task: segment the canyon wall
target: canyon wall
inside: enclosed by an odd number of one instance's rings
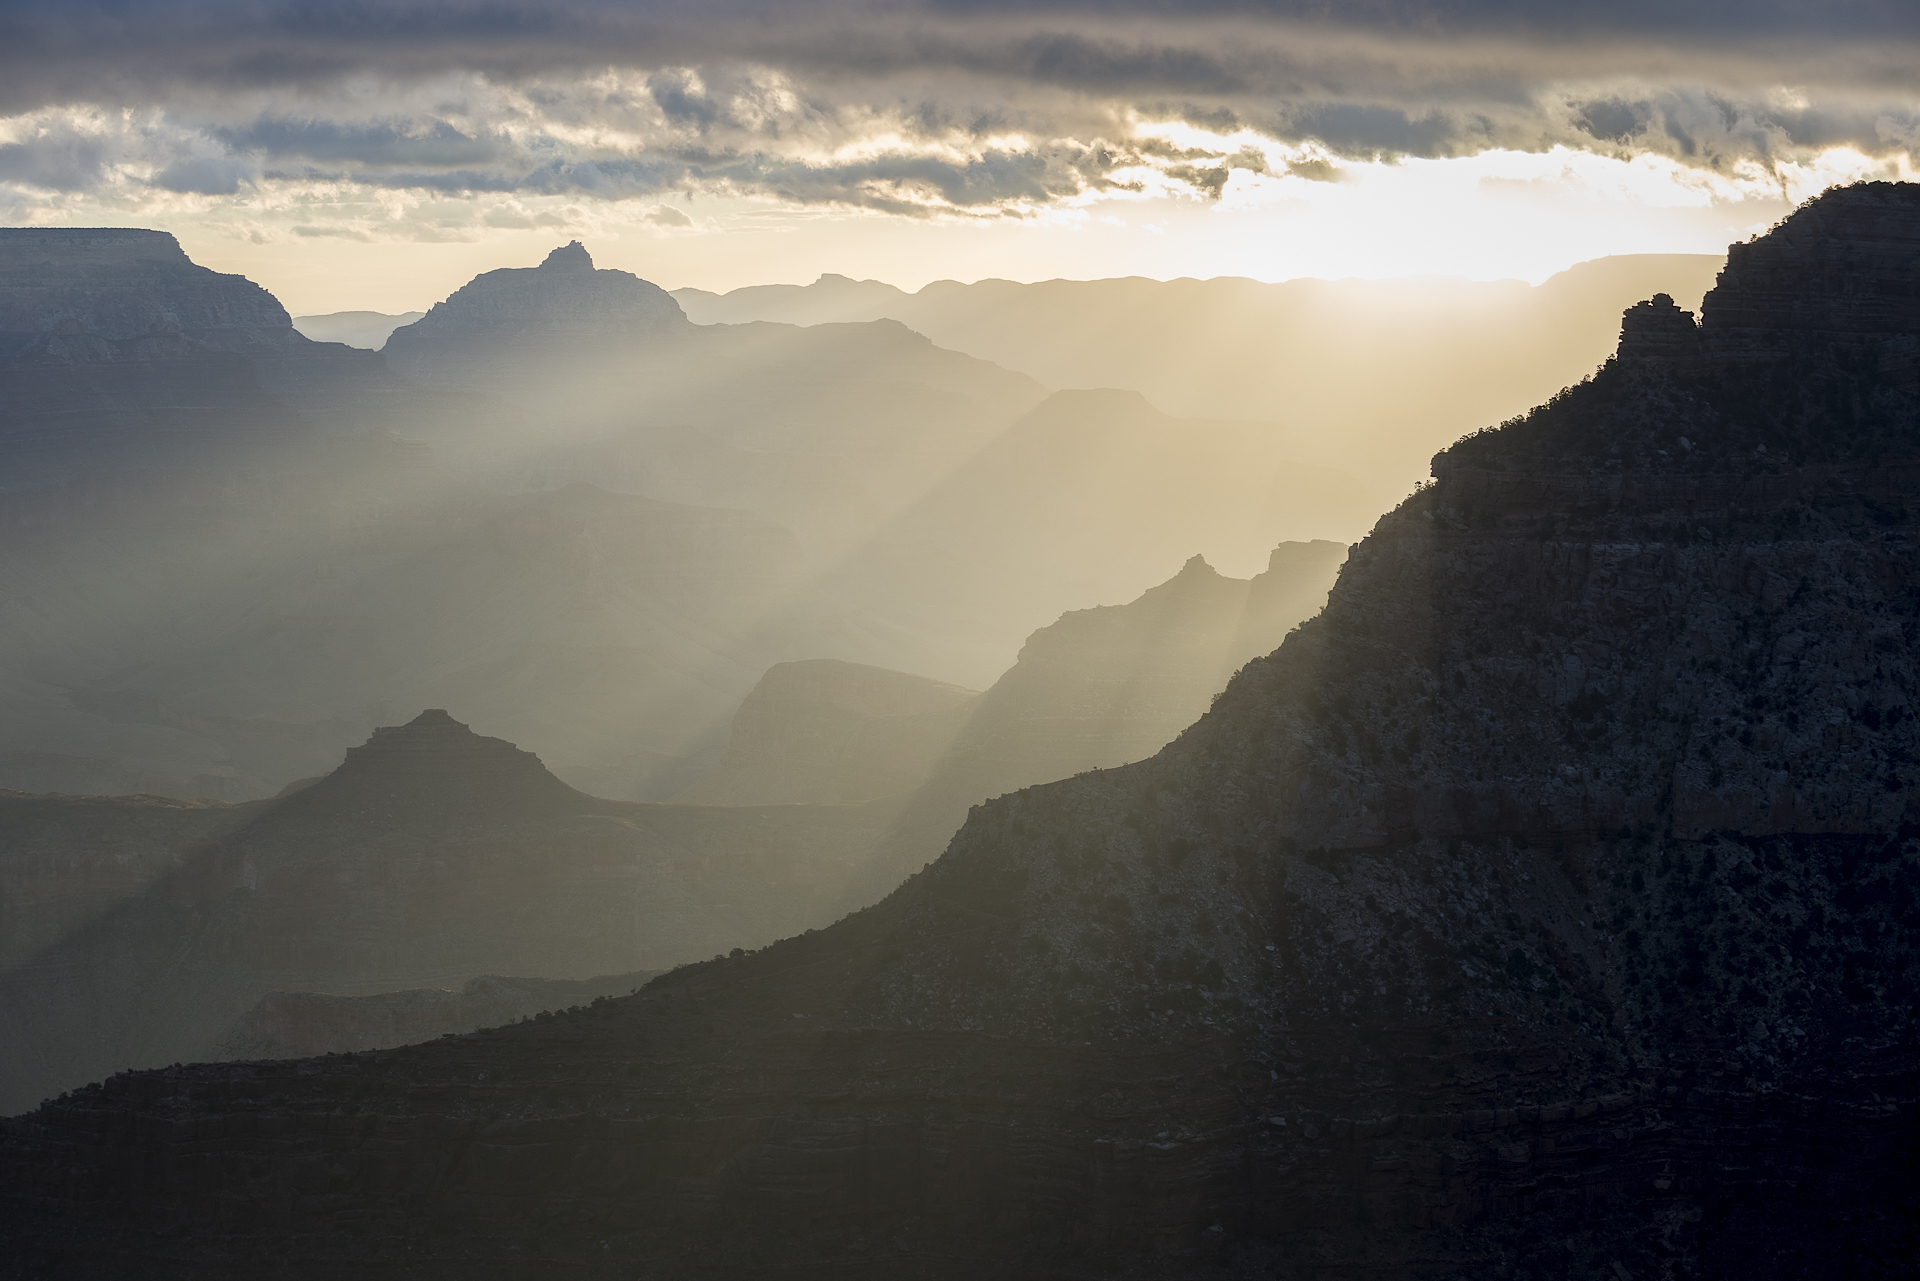
[[[877,906],[767,948],[678,969],[630,996],[557,1018],[367,1055],[128,1073],[5,1123],[0,1166],[16,1270],[107,1275],[580,1275],[1333,1277],[1904,1275],[1914,1254],[1920,1095],[1920,827],[1907,812],[1920,756],[1919,517],[1904,481],[1920,463],[1920,410],[1896,359],[1908,335],[1853,316],[1915,293],[1920,186],[1873,184],[1829,192],[1772,233],[1814,264],[1847,257],[1875,274],[1781,271],[1757,327],[1703,325],[1681,359],[1631,351],[1526,417],[1459,443],[1350,556],[1323,614],[1242,669],[1210,711],[1153,759],[1020,792],[975,809],[942,857]]]

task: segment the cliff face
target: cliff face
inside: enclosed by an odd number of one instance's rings
[[[430,710],[406,725],[379,729],[327,777],[273,801],[238,807],[90,798],[17,797],[0,804],[0,822],[19,837],[0,852],[0,884],[28,902],[0,917],[13,931],[0,940],[0,1001],[11,1033],[0,1053],[0,1105],[11,1109],[126,1067],[214,1056],[232,1037],[231,1025],[271,991],[363,995],[460,983],[490,973],[577,980],[684,961],[824,923],[827,897],[876,834],[874,818],[858,806],[716,809],[625,804],[582,795],[559,781],[533,755]]]
[[[941,859],[876,908],[758,953],[686,968],[583,1013],[373,1056],[126,1075],[8,1123],[0,1158],[21,1258],[73,1271],[248,1275],[300,1246],[289,1272],[672,1274],[1294,1276],[1898,1276],[1913,1258],[1920,1059],[1920,826],[1907,809],[1920,742],[1913,480],[1920,469],[1920,405],[1880,363],[1892,336],[1851,320],[1844,298],[1911,297],[1920,263],[1887,245],[1920,224],[1920,188],[1873,186],[1829,193],[1772,234],[1877,265],[1871,287],[1779,276],[1768,362],[1709,317],[1685,359],[1629,354],[1521,421],[1460,443],[1353,554],[1323,614],[1241,672],[1207,715],[1153,760],[1023,792],[976,810]],[[1830,311],[1830,327],[1798,329],[1797,289]]]
[[[66,321],[107,341],[134,339],[156,332],[176,332],[217,350],[247,352],[310,345],[292,329],[292,319],[271,293],[243,277],[221,274],[193,263],[170,234],[149,229],[0,228],[0,352],[11,353]]]
[[[293,328],[290,315],[270,292],[241,276],[219,273],[191,262],[172,235],[153,230],[114,228],[0,228],[0,362],[34,348],[37,357],[25,365],[0,363],[0,380],[33,389],[33,371],[54,364],[97,366],[117,360],[151,359],[146,350],[126,345],[137,340],[171,339],[187,353],[224,353],[246,357],[244,364],[268,393],[283,400],[298,397],[316,421],[367,428],[398,392],[379,357],[337,344],[312,342]]]

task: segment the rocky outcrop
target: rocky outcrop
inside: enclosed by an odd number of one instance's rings
[[[125,1067],[209,1057],[231,1038],[230,1026],[271,991],[358,996],[461,984],[479,975],[520,974],[567,981],[672,964],[826,923],[838,887],[877,835],[877,817],[858,805],[724,808],[626,804],[582,795],[554,778],[536,757],[430,709],[406,725],[379,729],[329,776],[276,800],[238,808],[128,799],[15,797],[0,803],[0,828],[20,834],[0,855],[0,875],[33,907],[2,918],[18,932],[0,942],[0,1003],[13,1033],[0,1050],[0,1106],[17,1107]]]
[[[518,1021],[535,1015],[634,992],[660,971],[637,972],[576,980],[480,976],[455,989],[415,989],[358,996],[343,996],[312,992],[271,992],[234,1022],[217,1043],[215,1057],[225,1060],[283,1059],[396,1047]]]
[[[817,659],[778,664],[768,670],[734,715],[728,745],[713,770],[674,798],[685,803],[732,805],[864,802],[904,793],[923,781],[929,768],[962,727],[979,692],[917,676],[839,660]]]
[[[0,378],[10,385],[32,385],[30,370],[53,363],[97,365],[109,359],[152,360],[152,352],[126,344],[157,338],[185,344],[185,351],[227,353],[247,357],[246,367],[269,394],[284,401],[299,400],[308,415],[330,427],[363,429],[382,424],[398,391],[378,356],[335,343],[314,343],[293,328],[291,317],[271,292],[241,276],[219,273],[193,263],[170,233],[132,228],[0,228]],[[34,358],[10,367],[4,358],[30,352]],[[48,341],[54,331],[67,337]]]
[[[1920,333],[1920,302],[1909,282],[1916,253],[1920,253],[1920,197],[1913,185],[1881,182],[1850,187],[1842,199],[1817,201],[1765,236],[1729,247],[1726,266],[1701,310],[1710,336],[1722,350],[1742,349],[1757,339],[1764,348],[1785,349],[1802,336],[1817,336],[1829,341],[1868,342]]]
[[[1524,419],[1460,443],[1351,556],[1323,614],[1239,673],[1209,713],[1154,759],[1006,797],[974,811],[943,857],[884,902],[831,928],[664,976],[637,995],[567,1016],[370,1056],[128,1074],[8,1123],[0,1160],[18,1257],[45,1271],[244,1276],[297,1253],[309,1271],[843,1275],[1425,1276],[1895,1276],[1912,1258],[1920,1071],[1920,828],[1907,808],[1920,748],[1916,511],[1920,405],[1842,340],[1852,322],[1836,307],[1834,329],[1774,334],[1775,366],[1733,355],[1692,369],[1621,360]],[[1773,234],[1816,239],[1817,219],[1887,196],[1832,191]],[[1914,290],[1920,261],[1888,257],[1864,300]]]
[[[576,241],[555,250],[536,268],[503,268],[481,274],[412,323],[392,330],[382,350],[392,367],[416,381],[465,389],[523,372],[522,366],[560,356],[579,358],[608,347],[631,348],[635,340],[669,336],[688,326],[680,307],[666,291],[625,271],[596,269],[588,252]]]
[[[295,791],[276,807],[274,822],[295,827],[332,823],[393,824],[442,829],[451,824],[552,817],[595,807],[593,799],[573,790],[549,773],[536,756],[500,739],[477,735],[442,709],[428,709],[405,725],[376,728],[365,744],[347,750],[344,763],[323,779]]]
[[[276,351],[309,343],[293,330],[291,317],[271,293],[241,276],[222,274],[192,263],[171,233],[121,228],[0,228],[0,354],[12,354],[45,332],[68,324],[111,343],[158,333],[177,333],[216,350],[239,352]]]

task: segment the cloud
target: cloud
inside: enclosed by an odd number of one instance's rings
[[[17,0],[0,12],[0,177],[15,193],[150,192],[241,200],[323,183],[376,192],[638,200],[662,226],[665,193],[691,191],[918,216],[1002,216],[1129,192],[1220,199],[1236,170],[1337,180],[1341,162],[1569,148],[1616,156],[1657,155],[1713,175],[1767,176],[1840,147],[1889,162],[1910,156],[1920,136],[1920,100],[1909,71],[1920,51],[1920,7],[1877,0],[1709,0],[1683,5],[1664,0],[1162,0],[1071,4],[914,0],[212,0]],[[1189,125],[1182,148],[1156,143],[1150,125]]]
[[[656,206],[644,216],[643,221],[656,225],[679,228],[686,228],[695,225],[692,217],[683,211],[672,206],[663,204]]]
[[[179,194],[230,195],[237,193],[249,175],[246,167],[230,159],[213,157],[186,159],[174,162],[155,174],[152,181],[155,186]]]

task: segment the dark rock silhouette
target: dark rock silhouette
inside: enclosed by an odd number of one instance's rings
[[[1920,478],[1920,407],[1897,379],[1905,333],[1883,329],[1884,300],[1915,295],[1920,188],[1876,185],[1830,192],[1772,232],[1808,269],[1780,269],[1751,313],[1796,317],[1799,290],[1821,323],[1720,329],[1709,297],[1696,365],[1619,360],[1524,419],[1459,443],[1353,553],[1322,615],[1241,672],[1201,722],[1152,760],[1022,792],[976,810],[941,859],[875,908],[765,950],[674,971],[631,997],[558,1018],[378,1054],[127,1074],[6,1123],[0,1163],[15,1268],[64,1273],[251,1276],[271,1267],[418,1275],[845,1275],[1423,1276],[1901,1276],[1916,1249],[1920,830],[1908,808],[1920,743],[1915,484]],[[1837,290],[1826,263],[1871,263],[1872,278]]]
[[[552,272],[590,272],[595,270],[591,257],[579,241],[571,241],[566,245],[555,249],[540,263],[540,268]]]
[[[287,797],[276,809],[274,822],[296,827],[333,822],[444,827],[450,824],[543,818],[593,808],[596,802],[553,777],[536,756],[500,739],[477,735],[442,709],[427,709],[405,725],[377,728],[365,744],[347,750],[344,763],[327,776]]]
[[[279,351],[313,345],[292,329],[291,318],[272,294],[242,277],[222,274],[192,263],[171,233],[123,228],[4,228],[0,230],[0,354],[10,354],[44,332],[68,322],[103,339],[117,342],[169,330],[223,352]]]

